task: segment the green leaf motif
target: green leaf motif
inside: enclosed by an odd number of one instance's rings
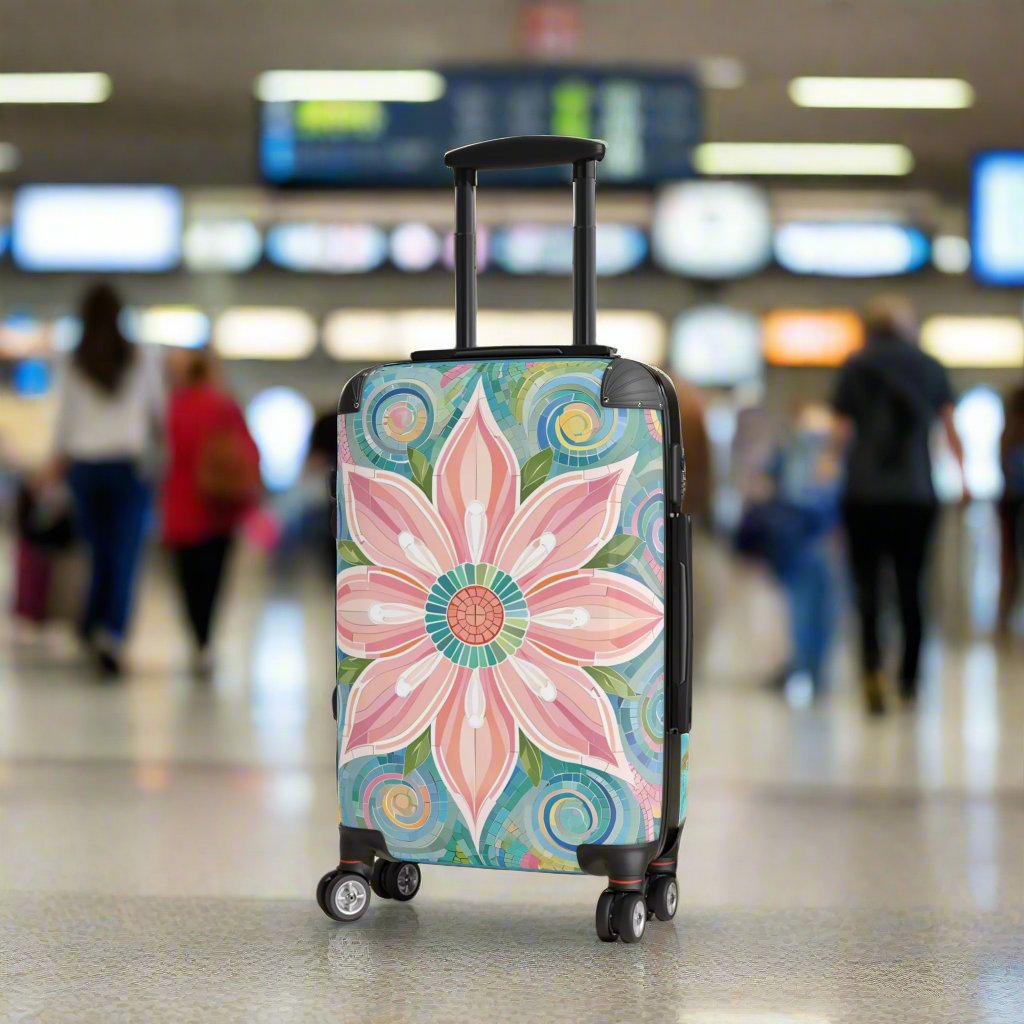
[[[643,543],[640,538],[625,534],[617,534],[610,539],[584,567],[596,569],[612,568],[618,566],[633,554]]]
[[[553,450],[549,448],[541,451],[529,458],[521,468],[521,490],[520,498],[523,502],[529,495],[546,481],[550,472],[553,462]]]
[[[429,459],[418,450],[411,447],[406,448],[413,481],[425,494],[428,500],[432,500],[432,485],[433,467]]]
[[[349,685],[353,684],[364,669],[372,663],[372,659],[357,658],[349,657],[339,662],[337,666],[337,680],[340,684]]]
[[[602,690],[610,695],[626,699],[637,699],[638,695],[629,685],[622,674],[611,668],[600,666],[583,666],[588,675],[593,679]]]
[[[345,540],[337,542],[337,552],[339,557],[346,562],[352,565],[373,565],[371,561],[359,548],[352,540]]]
[[[406,777],[417,769],[427,759],[431,751],[431,732],[429,726],[423,733],[407,746],[405,753],[403,773]]]
[[[542,754],[538,747],[520,730],[519,736],[520,760],[524,769],[534,786],[540,786],[543,765]]]

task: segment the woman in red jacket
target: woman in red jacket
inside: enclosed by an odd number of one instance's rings
[[[211,628],[226,563],[238,525],[259,494],[259,455],[238,405],[221,385],[213,358],[205,349],[178,353],[169,362],[173,388],[167,413],[168,466],[164,487],[163,540],[172,551],[183,601],[195,645],[194,672],[205,677],[213,671],[209,648]]]

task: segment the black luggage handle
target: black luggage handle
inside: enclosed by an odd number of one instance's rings
[[[594,346],[596,338],[596,166],[606,153],[604,141],[562,136],[520,136],[483,141],[451,150],[445,154],[444,161],[455,173],[456,225],[454,244],[456,287],[456,350],[475,348],[477,303],[476,273],[475,202],[476,174],[477,170],[534,168],[570,163],[573,170],[573,346]]]
[[[600,161],[605,156],[606,144],[601,140],[562,136],[535,135],[507,137],[478,142],[447,151],[444,157],[445,166],[455,169],[483,170],[504,169],[521,169],[571,164],[587,161]]]

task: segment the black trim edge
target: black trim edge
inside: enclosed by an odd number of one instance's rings
[[[660,834],[649,843],[629,845],[583,844],[577,848],[577,861],[584,872],[619,880],[631,881],[645,876],[652,862],[657,859],[676,860],[682,827],[679,817],[682,737],[680,731],[671,726],[681,718],[680,698],[688,705],[687,695],[680,693],[678,669],[685,653],[669,624],[682,623],[676,601],[687,601],[687,593],[677,593],[678,584],[666,586],[666,646],[665,689],[667,706]],[[663,410],[665,427],[663,449],[667,512],[670,522],[665,564],[670,567],[685,551],[685,521],[680,508],[668,493],[673,479],[672,461],[683,454],[678,398],[670,378],[661,371],[631,360],[618,359],[606,370],[602,382],[602,405],[613,407],[648,408]],[[613,400],[618,397],[620,385],[615,379],[620,373],[621,389],[630,391],[630,397],[619,405]]]
[[[339,399],[338,408],[339,415],[349,414],[358,411],[364,383],[367,376],[372,372],[372,368],[367,368],[354,375],[346,384]]]
[[[664,409],[666,405],[664,391],[654,370],[642,363],[627,359],[618,359],[608,367],[603,376],[601,390],[601,401],[603,406],[611,408],[641,408]]]
[[[586,346],[566,345],[558,346],[482,347],[455,349],[417,351],[411,354],[411,362],[462,361],[473,361],[499,359],[576,358],[617,358],[617,351],[613,348],[602,346]]]

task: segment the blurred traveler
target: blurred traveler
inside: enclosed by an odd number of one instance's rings
[[[835,614],[834,576],[824,539],[838,523],[838,476],[831,452],[831,416],[819,406],[807,405],[798,412],[788,439],[776,449],[760,475],[753,478],[736,537],[737,550],[765,563],[775,575],[785,594],[790,626],[790,658],[772,681],[772,686],[792,693],[818,695],[827,687],[828,657],[833,639]]]
[[[1000,445],[1001,462],[1004,479],[1004,493],[998,505],[1001,530],[1001,579],[997,626],[998,631],[1004,634],[1008,632],[1020,582],[1021,563],[1024,558],[1024,383],[1015,388],[1004,400],[1005,411],[1004,428]]]
[[[880,577],[884,565],[892,563],[895,575],[903,637],[903,651],[899,674],[900,694],[909,701],[916,697],[923,626],[921,584],[938,507],[932,480],[930,436],[933,425],[940,421],[963,476],[963,450],[954,422],[954,394],[944,366],[916,346],[917,323],[912,306],[900,296],[884,296],[871,301],[864,313],[867,342],[863,349],[849,357],[838,373],[832,404],[840,419],[838,435],[845,449],[846,465],[843,512],[861,627],[862,679],[866,705],[873,715],[885,711],[886,689],[879,632]]]
[[[120,329],[120,298],[108,284],[98,284],[85,293],[80,312],[82,329],[79,345],[58,372],[58,411],[54,443],[55,455],[44,476],[50,482],[65,475],[74,497],[78,525],[91,554],[91,578],[80,630],[106,676],[120,674],[121,653],[130,615],[133,588],[151,492],[143,467],[153,454],[163,405],[163,383],[158,358],[153,351],[131,344]]]
[[[172,387],[167,419],[168,465],[163,494],[163,542],[173,553],[182,599],[194,643],[193,671],[203,678],[211,673],[210,636],[225,568],[234,537],[244,517],[258,497],[260,488],[259,454],[238,404],[221,385],[213,357],[205,350],[175,352],[168,364]]]
[[[318,415],[311,430],[307,456],[307,469],[313,476],[327,481],[327,488],[333,479],[329,474],[338,466],[338,418],[336,410],[331,409]],[[337,554],[335,506],[334,498],[324,490],[325,500],[317,502],[312,513],[312,530],[319,540],[318,550],[322,551],[321,564],[331,582],[335,582],[337,571]]]
[[[686,463],[686,489],[684,497],[684,510],[694,515],[699,524],[706,522],[709,516],[711,503],[710,448],[705,420],[706,406],[702,393],[696,386],[679,377],[672,377],[679,402],[681,434]]]

